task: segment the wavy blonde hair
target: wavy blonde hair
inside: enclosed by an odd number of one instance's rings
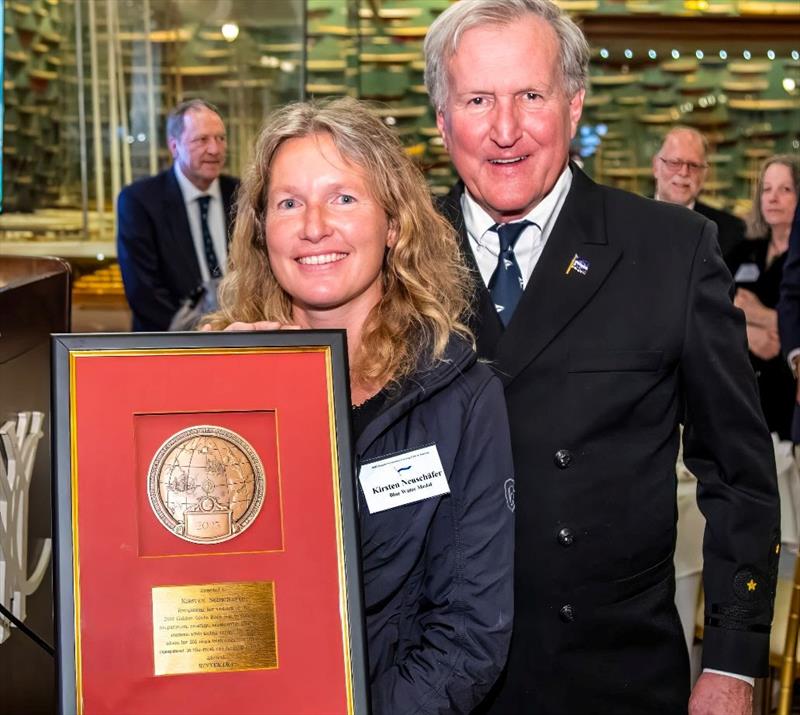
[[[394,245],[386,251],[382,272],[382,298],[367,317],[351,368],[351,382],[364,385],[384,384],[399,379],[442,358],[452,332],[473,339],[464,323],[473,279],[461,258],[454,230],[436,211],[424,177],[404,151],[396,135],[363,103],[349,98],[289,104],[270,115],[257,138],[251,162],[239,187],[228,271],[220,287],[220,310],[206,318],[211,327],[220,328],[234,321],[252,322],[266,320],[292,323],[292,300],[277,281],[270,267],[265,232],[270,171],[278,149],[286,140],[328,133],[341,155],[365,171],[373,195],[397,233]]]

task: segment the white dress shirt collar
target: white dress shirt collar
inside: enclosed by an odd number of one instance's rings
[[[690,210],[694,210],[696,205],[696,199],[692,199],[689,204],[676,204],[678,205],[682,205]],[[666,199],[662,199],[658,194],[658,192],[656,192],[653,198],[657,201],[668,202]]]
[[[563,206],[572,184],[572,171],[567,164],[549,193],[523,218],[534,224],[525,229],[515,245],[514,251],[525,286],[530,278]],[[499,237],[497,233],[490,230],[496,223],[465,188],[461,201],[461,207],[468,239],[484,282],[487,286],[496,267],[499,253]]]
[[[209,196],[222,202],[222,197],[219,177],[215,178],[206,191],[203,191],[193,184],[183,173],[177,162],[172,165],[178,183],[185,203],[187,207],[194,204],[199,197],[204,196]]]
[[[530,212],[519,220],[525,219],[539,226],[543,232],[546,225],[552,226],[555,210],[561,206],[571,186],[572,180],[572,173],[568,164],[562,172],[551,190]],[[492,227],[497,224],[471,195],[466,187],[461,202],[465,223],[470,233],[481,236]]]

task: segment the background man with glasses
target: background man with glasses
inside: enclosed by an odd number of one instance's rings
[[[718,239],[723,256],[727,256],[731,248],[744,238],[745,225],[741,220],[730,214],[712,207],[698,200],[708,173],[707,152],[709,146],[704,135],[693,128],[680,126],[672,129],[668,132],[660,149],[653,159],[652,164],[656,186],[655,199],[681,205],[696,211],[715,223],[718,228]]]

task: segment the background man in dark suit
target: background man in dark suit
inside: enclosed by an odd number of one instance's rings
[[[743,221],[733,215],[710,206],[698,200],[708,173],[708,164],[707,160],[708,146],[707,140],[702,133],[691,127],[678,126],[671,129],[667,134],[661,147],[652,160],[652,167],[656,185],[655,199],[681,205],[696,211],[715,223],[718,229],[718,239],[723,256],[727,256],[732,247],[744,239],[745,225]]]
[[[781,347],[791,366],[797,379],[800,366],[800,202],[798,202],[793,221],[789,241],[789,249],[784,267],[778,311],[778,319]],[[800,444],[800,379],[797,383],[796,402],[792,424],[791,439],[795,445]]]
[[[506,387],[516,474],[515,624],[507,671],[484,708],[493,714],[598,715],[686,714],[689,697],[688,657],[673,599],[676,496],[675,466],[681,417],[685,415],[684,460],[700,481],[699,500],[708,522],[705,538],[706,619],[703,672],[693,691],[689,712],[745,715],[752,700],[752,685],[739,677],[765,675],[778,551],[778,502],[772,446],[759,407],[754,378],[746,352],[743,316],[730,300],[730,279],[716,245],[716,226],[698,214],[595,184],[568,161],[569,146],[581,114],[589,49],[578,27],[549,0],[460,0],[433,22],[425,42],[427,84],[443,139],[461,179],[442,207],[462,235],[463,251],[477,279],[475,327],[479,354],[491,360]]]
[[[133,331],[165,331],[181,304],[204,286],[214,291],[216,281],[224,272],[227,254],[227,241],[232,219],[233,196],[239,180],[222,174],[226,153],[226,135],[223,121],[217,109],[203,100],[195,99],[180,104],[170,114],[167,121],[167,139],[174,161],[173,166],[153,177],[137,181],[120,192],[117,209],[117,251],[127,298],[133,313]]]

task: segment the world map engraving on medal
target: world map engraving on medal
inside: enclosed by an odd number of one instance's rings
[[[196,543],[218,543],[233,539],[253,523],[263,504],[265,493],[265,476],[262,463],[252,446],[238,434],[225,428],[208,425],[199,425],[182,430],[165,441],[154,456],[148,474],[148,495],[151,506],[159,522],[179,538]]]

